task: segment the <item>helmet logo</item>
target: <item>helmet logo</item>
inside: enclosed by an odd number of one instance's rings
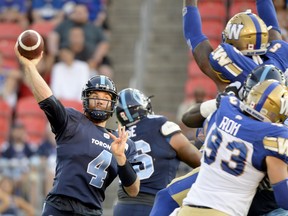
[[[228,26],[227,26],[229,30],[228,35],[228,39],[234,39],[238,40],[240,37],[241,30],[244,28],[244,25],[240,24],[228,24]]]

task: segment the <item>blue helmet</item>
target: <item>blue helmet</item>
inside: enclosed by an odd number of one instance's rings
[[[244,83],[243,90],[243,99],[245,99],[252,88],[254,86],[258,83],[263,81],[266,80],[271,79],[279,81],[280,83],[285,85],[286,84],[286,80],[283,72],[279,69],[273,65],[261,65],[252,70],[252,71],[247,77]]]
[[[101,75],[96,75],[88,80],[84,87],[83,87],[81,99],[82,99],[85,114],[86,113],[87,113],[89,118],[94,121],[98,122],[102,122],[106,120],[113,115],[113,113],[115,110],[118,97],[116,87],[113,81],[108,77]],[[110,103],[111,107],[104,110],[95,108],[93,109],[89,108],[89,100],[91,100],[91,98],[89,98],[90,93],[96,91],[102,91],[110,93],[111,97]]]
[[[118,104],[116,108],[116,114],[117,118],[123,126],[128,126],[132,125],[137,122],[136,121],[141,119],[149,114],[152,114],[152,109],[151,102],[150,98],[146,96],[140,91],[136,89],[130,88],[126,88],[119,92],[119,100]]]

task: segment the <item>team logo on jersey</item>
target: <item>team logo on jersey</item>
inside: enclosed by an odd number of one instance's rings
[[[104,138],[109,139],[110,139],[110,135],[106,133],[104,133]]]
[[[278,138],[274,137],[265,137],[263,141],[264,147],[264,148],[269,150],[272,151],[279,153],[280,155],[284,155],[288,156],[288,139],[283,138],[279,137]]]
[[[228,26],[227,26],[229,30],[228,33],[227,37],[228,39],[232,39],[239,40],[241,31],[244,27],[244,25],[240,24],[228,24]]]

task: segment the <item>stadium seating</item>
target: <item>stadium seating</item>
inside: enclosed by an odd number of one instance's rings
[[[1,98],[0,99],[0,147],[7,141],[9,137],[10,129],[12,121],[12,109],[6,102],[6,101]]]
[[[17,104],[16,107],[16,114],[15,118],[20,121],[24,124],[27,132],[27,141],[36,146],[38,146],[43,140],[45,136],[46,131],[47,119],[44,113],[40,108],[34,97],[30,96],[32,97],[24,97],[19,99]]]
[[[12,40],[16,41],[19,35],[22,33],[23,29],[21,26],[16,23],[10,23],[0,22],[0,30],[1,28],[0,35],[0,40],[6,39],[11,40]]]
[[[201,15],[201,19],[203,20],[208,19],[217,19],[223,21],[225,21],[227,18],[227,6],[226,1],[218,0],[220,1],[199,1],[198,3],[198,7]]]
[[[224,22],[221,20],[203,20],[202,23],[202,29],[204,34],[210,39],[214,39],[220,41],[221,41],[222,35],[222,30],[223,32],[225,25],[224,27]]]
[[[235,1],[231,1],[230,8],[229,6],[228,14],[230,18],[236,14],[242,12],[246,11],[247,9],[251,9],[253,13],[257,14],[256,4],[254,0],[233,0]]]
[[[38,32],[44,39],[47,38],[48,34],[54,29],[55,25],[51,22],[39,22],[31,24],[29,28]]]

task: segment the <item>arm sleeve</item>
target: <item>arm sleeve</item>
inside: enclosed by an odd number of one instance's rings
[[[39,103],[40,108],[44,111],[47,117],[49,122],[50,122],[53,133],[57,133],[67,124],[68,118],[67,113],[63,105],[52,95],[52,96],[44,100]]]
[[[207,40],[207,38],[202,32],[202,26],[200,14],[198,8],[194,6],[183,7],[183,26],[184,36],[188,45],[192,51],[196,48],[198,44],[205,40]]]
[[[271,26],[272,28],[280,33],[281,33],[281,31],[279,25],[275,8],[272,0],[257,0],[256,5],[258,14],[267,26],[267,27]]]
[[[274,189],[274,194],[276,201],[280,208],[282,208],[286,210],[288,210],[288,179],[286,179],[276,184],[272,185],[273,191]]]

